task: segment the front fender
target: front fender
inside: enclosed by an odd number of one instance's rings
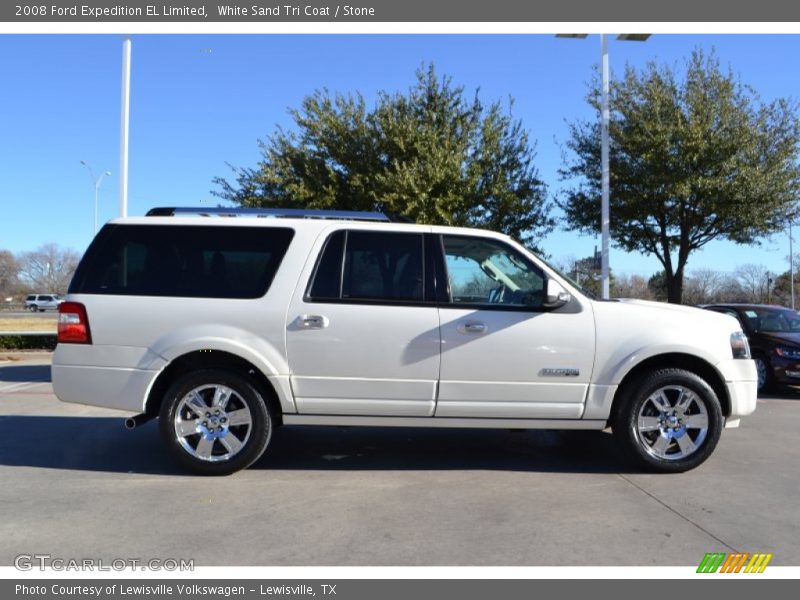
[[[691,345],[674,343],[672,344],[650,345],[640,347],[631,352],[620,351],[618,355],[613,355],[607,359],[600,369],[596,373],[594,383],[598,385],[606,385],[617,386],[635,368],[640,364],[649,359],[657,356],[669,354],[682,354],[692,356],[702,360],[715,368],[720,361],[719,356],[701,347]]]

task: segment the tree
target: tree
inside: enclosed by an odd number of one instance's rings
[[[463,87],[454,86],[449,77],[438,78],[432,65],[417,71],[415,84],[406,94],[381,92],[374,108],[368,109],[362,95],[332,95],[325,89],[306,97],[299,108],[290,110],[296,129],[290,132],[279,128],[269,139],[259,142],[262,158],[255,168],[234,168],[235,183],[217,176],[215,196],[248,207],[283,207],[389,211],[422,223],[484,227],[499,230],[530,244],[554,228],[545,188],[534,165],[535,147],[521,123],[497,102],[485,106],[476,95],[468,100]]]
[[[650,277],[647,283],[647,287],[654,300],[663,301],[667,300],[667,292],[666,275],[663,270],[657,272]]]
[[[7,250],[0,250],[0,301],[15,291],[17,286],[17,281],[19,270],[19,266],[13,254]]]
[[[18,261],[20,266],[19,275],[21,280],[28,285],[31,291],[43,293],[66,293],[68,287],[80,259],[80,255],[73,250],[61,247],[53,242],[41,246],[34,251],[20,254]]]
[[[773,276],[764,265],[746,264],[740,266],[734,271],[734,275],[739,285],[740,293],[740,300],[749,303],[766,303],[771,301],[771,285],[773,280]]]
[[[713,303],[719,301],[720,297],[720,292],[724,282],[724,278],[722,274],[707,268],[700,268],[692,271],[686,278],[684,288],[684,299],[687,304],[696,305]]]
[[[611,85],[610,154],[611,183],[610,208],[610,227],[615,244],[629,252],[653,253],[663,265],[668,302],[678,303],[682,300],[684,272],[691,253],[717,238],[747,245],[782,228],[793,207],[800,184],[798,157],[800,128],[793,104],[783,98],[765,104],[753,90],[738,81],[731,72],[723,72],[715,56],[696,50],[688,61],[682,78],[671,68],[650,63],[641,71],[628,67],[622,80]],[[572,157],[561,172],[562,179],[574,182],[559,202],[564,211],[568,229],[595,234],[600,228],[601,174],[599,121],[578,121],[571,124],[567,147]],[[599,90],[596,80],[588,96],[589,103],[599,111]]]
[[[601,297],[601,274],[599,253],[594,255],[585,257],[581,259],[576,259],[572,256],[567,259],[566,267],[564,270],[568,275],[584,289],[589,291],[597,297]],[[612,281],[614,277],[609,277]]]
[[[636,275],[625,276],[621,275],[615,279],[613,288],[611,290],[612,297],[621,298],[630,298],[648,300],[653,300],[654,297],[648,286],[648,280],[642,276]]]

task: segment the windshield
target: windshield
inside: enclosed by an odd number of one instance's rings
[[[789,309],[771,308],[748,308],[741,311],[742,315],[751,329],[755,331],[774,333],[782,332],[787,333],[800,333],[800,313]]]

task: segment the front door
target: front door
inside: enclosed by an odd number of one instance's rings
[[[450,290],[448,302],[440,306],[442,347],[440,384],[435,417],[572,419],[581,417],[593,366],[595,335],[591,304],[574,299],[559,310],[551,311],[543,308],[546,280],[544,273],[529,257],[511,245],[489,237],[442,235],[442,244]]]

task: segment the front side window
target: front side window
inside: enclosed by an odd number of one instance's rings
[[[322,301],[422,302],[424,296],[423,239],[422,234],[366,231],[338,231],[329,238],[318,261],[307,296],[311,301]]]
[[[540,309],[544,301],[545,277],[541,270],[515,249],[494,240],[462,236],[450,236],[444,235],[443,243],[452,303],[458,305],[477,305],[488,308],[520,308],[533,310]]]

